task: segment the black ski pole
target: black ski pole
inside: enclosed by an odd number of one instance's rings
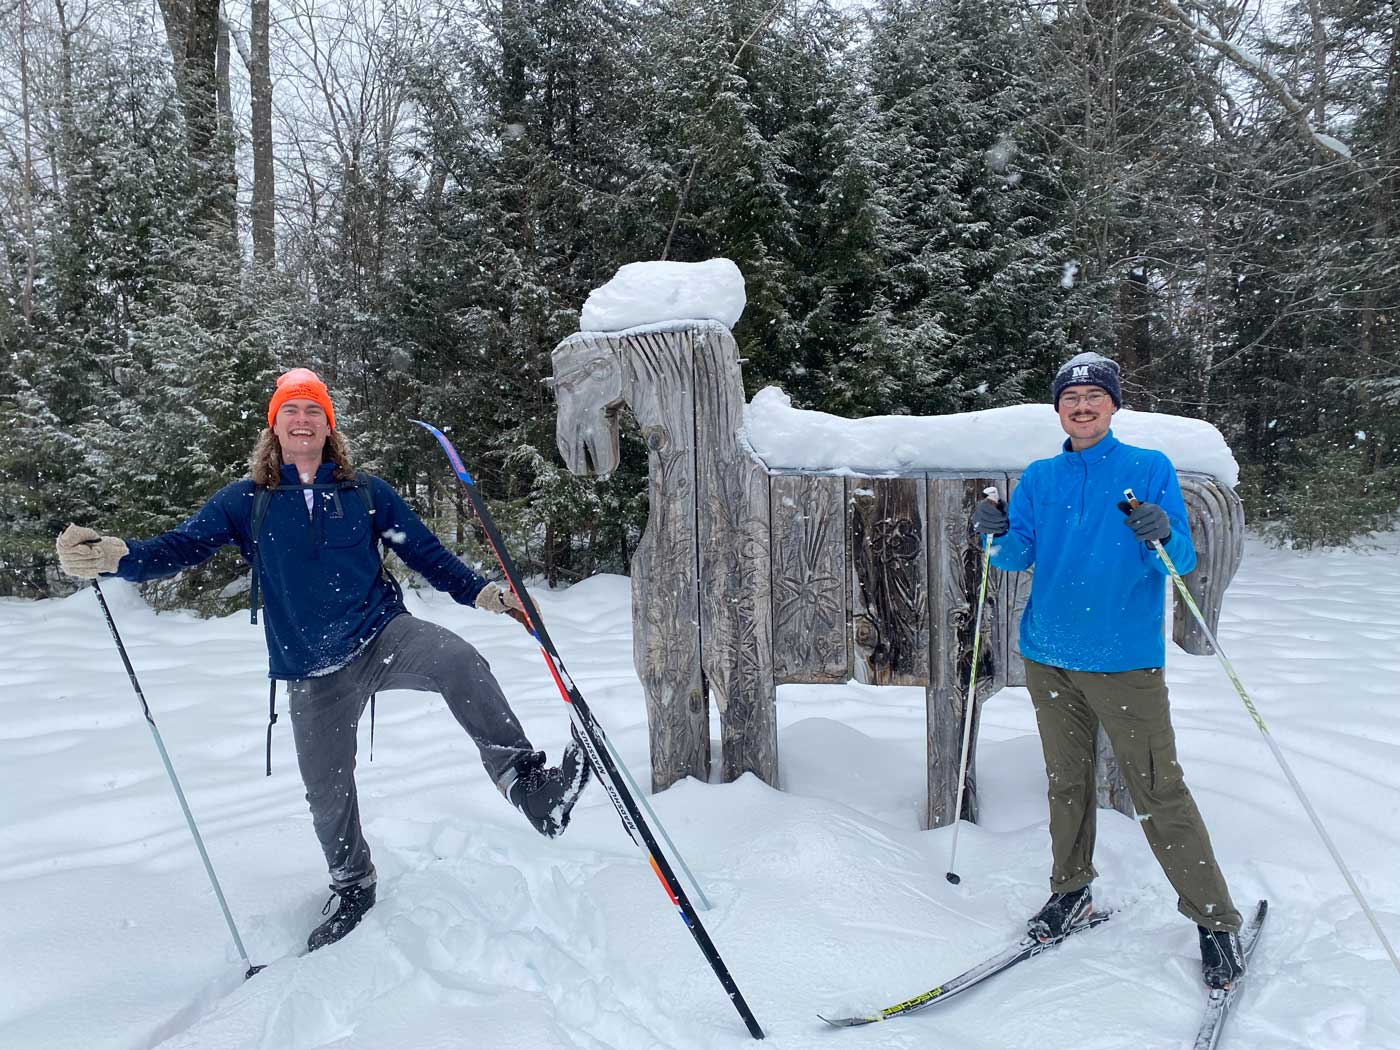
[[[141,704],[145,718],[176,795],[240,957],[246,966],[245,981],[265,967],[252,964],[242,941],[185,796],[122,640],[109,607],[96,579],[92,585],[134,690]]]
[[[423,421],[412,420],[432,433],[444,450],[479,519],[510,586],[523,607],[528,624],[540,646],[551,673],[569,709],[570,716],[589,761],[607,791],[630,837],[647,855],[650,864],[753,1038],[764,1039],[764,1034],[681,885],[611,757],[604,732],[569,675],[527,591],[518,570],[474,482],[449,439],[440,430]]]

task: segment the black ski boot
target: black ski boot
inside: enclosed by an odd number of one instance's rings
[[[338,903],[337,911],[312,932],[307,941],[308,951],[315,951],[339,940],[355,928],[375,902],[375,884],[364,886],[354,885],[343,888],[331,887],[332,895],[323,908],[322,915],[329,914],[332,904]]]
[[[564,748],[558,767],[544,767],[544,753],[535,752],[519,761],[514,770],[515,775],[505,792],[509,801],[524,814],[537,831],[549,838],[555,838],[562,834],[569,822],[572,810],[588,781],[591,770],[580,743],[575,738]]]
[[[1224,930],[1211,930],[1198,926],[1198,930],[1202,961],[1202,971],[1205,984],[1211,989],[1228,989],[1245,972],[1246,966],[1242,945],[1238,933]]]
[[[1061,894],[1053,894],[1042,908],[1027,923],[1027,932],[1041,942],[1047,942],[1061,938],[1073,927],[1088,919],[1093,912],[1090,887],[1086,885],[1079,889]]]

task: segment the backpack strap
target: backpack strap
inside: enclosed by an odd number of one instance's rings
[[[278,715],[276,709],[276,698],[277,680],[273,678],[270,682],[269,699],[269,719],[266,734],[266,776],[271,777],[271,755],[273,726],[278,720]]]
[[[355,488],[359,494],[372,523],[375,512],[372,495],[369,489],[369,482],[366,475],[356,472],[355,477]]]
[[[363,475],[356,472],[356,490],[360,495],[373,528],[375,512],[367,478]],[[373,753],[375,730],[375,719],[377,694],[371,692],[370,701],[370,737],[369,762],[373,762]],[[380,573],[387,580],[392,580],[384,564],[382,549],[380,547],[381,555]]]
[[[251,623],[255,625],[259,622],[257,616],[260,600],[260,580],[259,535],[272,491],[263,485],[255,485],[254,501],[251,514],[250,531],[251,544],[253,553],[251,565],[250,588],[249,596]]]

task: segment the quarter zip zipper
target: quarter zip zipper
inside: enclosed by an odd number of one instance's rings
[[[1084,523],[1085,507],[1087,500],[1087,491],[1088,463],[1080,453],[1080,462],[1082,470],[1081,487],[1081,495],[1079,509],[1079,519],[1078,523],[1081,527]]]

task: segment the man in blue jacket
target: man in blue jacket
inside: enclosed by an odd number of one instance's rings
[[[1213,853],[1208,833],[1178,764],[1164,673],[1164,589],[1167,570],[1150,544],[1160,541],[1180,572],[1190,572],[1196,559],[1174,466],[1162,452],[1125,445],[1113,435],[1109,422],[1121,403],[1119,366],[1101,355],[1086,352],[1060,368],[1051,386],[1055,407],[1067,437],[1060,455],[1029,464],[1006,507],[990,499],[978,504],[972,520],[977,532],[996,537],[991,563],[1004,571],[1035,569],[1020,631],[1020,647],[1046,761],[1053,862],[1050,900],[1027,924],[1031,934],[1052,939],[1090,915],[1096,811],[1095,743],[1100,723],[1110,738],[1149,844],[1178,895],[1178,909],[1198,924],[1205,982],[1225,988],[1245,969],[1238,936],[1241,921]],[[1129,487],[1142,502],[1134,509],[1120,502]]]
[[[448,551],[386,482],[354,471],[325,384],[308,369],[294,369],[279,378],[251,464],[251,478],[229,484],[179,527],[152,539],[126,541],[71,524],[56,542],[61,568],[82,579],[111,574],[135,582],[166,577],[205,561],[226,544],[235,544],[252,568],[251,604],[256,621],[259,592],[265,597],[264,624],[272,679],[286,680],[297,756],[316,832],[329,866],[334,913],[309,936],[310,951],[332,943],[353,929],[375,901],[375,870],[361,828],[354,775],[357,724],[371,694],[396,688],[438,692],[476,745],[488,773],[504,795],[547,837],[560,835],[589,776],[589,766],[576,740],[567,745],[558,767],[546,767],[544,754],[533,749],[484,658],[457,634],[407,614],[398,584],[382,566],[381,542],[430,583],[459,602],[527,621],[515,595],[483,579]]]

